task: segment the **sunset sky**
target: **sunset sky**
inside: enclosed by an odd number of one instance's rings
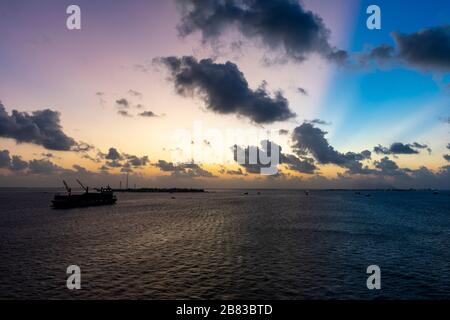
[[[197,187],[348,188],[450,188],[450,2],[438,0],[407,2],[400,0],[379,1],[333,0],[254,0],[206,1],[132,0],[128,1],[76,0],[2,0],[0,8],[0,186],[60,186],[62,177],[72,182],[78,178],[91,185],[111,184],[117,187],[128,171],[131,183],[141,187]],[[281,163],[275,176],[263,176],[254,167],[234,162],[232,146],[258,146],[265,138],[281,146]],[[81,7],[81,30],[68,30],[66,9],[71,3]],[[376,3],[381,9],[381,30],[368,30],[366,7]],[[213,128],[219,136],[205,135],[196,140],[194,132],[200,125],[205,132]],[[230,131],[240,132],[234,141],[224,138]],[[272,132],[272,136],[252,138],[252,133]]]

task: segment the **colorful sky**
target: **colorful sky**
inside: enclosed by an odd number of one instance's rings
[[[296,188],[450,188],[450,2],[438,0],[406,2],[401,0],[378,1],[334,0],[232,0],[228,1],[134,0],[126,1],[2,0],[0,6],[0,186],[59,186],[62,178],[73,182],[77,177],[91,185],[119,185],[129,173],[131,184],[141,187]],[[278,174],[268,176],[260,174],[261,165],[238,164],[233,157],[233,146],[252,149],[266,139],[281,147]],[[81,30],[68,30],[66,9],[71,3],[81,7]],[[381,30],[369,30],[366,25],[368,5],[377,4],[381,10]]]

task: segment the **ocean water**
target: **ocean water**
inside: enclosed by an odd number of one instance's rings
[[[0,190],[0,298],[5,299],[415,299],[450,298],[450,191],[434,195],[428,191],[398,192],[370,191],[371,197],[349,191],[312,191],[308,197],[301,191],[261,190],[260,196],[252,189],[247,196],[238,190],[218,190],[202,194],[119,194],[117,205],[66,210],[54,210],[48,207],[53,193],[40,190]],[[66,285],[66,267],[77,264],[81,269],[81,290],[67,290]],[[381,290],[368,290],[366,268],[374,264],[381,268]]]

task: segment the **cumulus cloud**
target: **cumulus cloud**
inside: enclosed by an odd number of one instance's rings
[[[280,156],[280,163],[285,164],[287,165],[288,169],[301,173],[310,174],[314,174],[318,169],[314,162],[314,159],[306,157],[297,157],[294,155],[281,153]]]
[[[450,154],[447,154],[442,157],[445,159],[445,160],[450,162]]]
[[[237,30],[246,38],[256,40],[272,50],[279,50],[286,56],[295,61],[303,61],[313,52],[332,60],[342,62],[347,58],[346,52],[334,48],[329,41],[330,32],[323,22],[322,18],[310,11],[306,10],[300,2],[295,0],[231,0],[227,1],[215,0],[178,0],[182,15],[181,22],[178,26],[179,34],[184,37],[197,31],[201,32],[204,41],[217,41],[223,33],[229,30]]]
[[[125,108],[129,108],[130,106],[130,102],[125,98],[121,98],[116,100],[116,105],[119,107]]]
[[[371,151],[365,150],[360,153],[356,153],[352,152],[342,153],[334,149],[329,143],[325,136],[328,133],[316,127],[311,123],[305,122],[296,128],[292,134],[292,148],[297,155],[302,156],[309,154],[320,164],[334,164],[348,169],[352,173],[358,173],[365,174],[370,173],[370,169],[362,165],[361,161],[371,158]]]
[[[450,71],[450,25],[443,26],[420,30],[419,32],[408,34],[394,33],[393,36],[397,45],[400,57],[409,64],[420,68],[429,69],[433,69],[443,71]]]
[[[119,152],[116,148],[111,147],[108,151],[109,152],[105,155],[105,159],[112,160],[121,160],[122,158],[122,157]]]
[[[149,159],[148,156],[139,157],[135,155],[126,155],[127,163],[134,167],[141,167],[146,165],[149,163]]]
[[[155,112],[150,111],[145,111],[141,113],[139,113],[139,116],[144,117],[149,117],[149,118],[153,117],[157,117],[159,116],[154,113]]]
[[[375,147],[374,148],[374,152],[378,154],[382,154],[389,155],[391,154],[396,155],[401,154],[405,155],[412,154],[418,154],[420,151],[420,149],[427,149],[431,153],[431,149],[426,145],[415,142],[411,144],[404,144],[400,142],[394,142],[389,148],[379,145]]]
[[[450,25],[445,25],[423,29],[417,32],[406,34],[393,31],[392,36],[395,42],[395,46],[388,45],[384,44],[374,48],[367,54],[363,55],[363,61],[376,61],[382,64],[388,62],[399,62],[421,70],[442,72],[446,72],[450,71]]]
[[[398,165],[387,157],[384,157],[378,161],[374,161],[374,164],[376,168],[380,170],[382,174],[392,176],[403,174],[405,173],[399,169]]]
[[[49,109],[35,111],[30,114],[26,112],[21,112],[13,109],[10,115],[6,112],[4,105],[0,103],[0,137],[9,138],[13,139],[19,143],[31,143],[39,145],[51,150],[55,150],[66,151],[70,150],[77,145],[76,141],[72,138],[66,135],[63,131],[60,122],[60,113]]]
[[[205,177],[209,178],[216,177],[212,173],[202,168],[197,164],[193,163],[175,164],[171,162],[168,162],[164,160],[159,160],[155,163],[153,165],[159,169],[164,172],[170,172],[172,176],[185,177],[193,177],[191,178],[200,177]]]
[[[185,56],[181,58],[175,57],[167,57],[154,60],[168,67],[177,93],[182,96],[191,96],[195,95],[201,98],[204,102],[208,110],[221,114],[234,114],[248,118],[257,123],[272,123],[276,121],[281,121],[289,119],[296,115],[291,111],[287,100],[280,91],[276,92],[274,97],[270,96],[264,82],[258,89],[254,90],[250,89],[248,83],[243,74],[238,68],[236,64],[229,62],[223,64],[215,63],[210,59],[205,59],[198,61],[193,56]]]
[[[149,160],[148,156],[144,156],[140,157],[132,154],[122,153],[115,148],[111,147],[106,154],[101,152],[98,153],[99,163],[102,160],[107,160],[103,165],[105,169],[108,168],[120,168],[124,172],[131,172],[131,168],[143,167],[149,164],[150,160]]]
[[[27,161],[24,160],[19,156],[14,155],[12,158],[11,163],[10,169],[13,171],[21,171],[27,169],[29,165]]]
[[[132,113],[131,115],[127,110],[118,110],[118,114],[124,117],[132,117]]]

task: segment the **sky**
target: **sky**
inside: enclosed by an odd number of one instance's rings
[[[213,0],[132,0],[128,1],[2,0],[0,7],[0,187],[60,186],[62,178],[72,183],[77,178],[92,186],[124,183],[128,174],[131,186],[146,187],[267,188],[450,188],[450,2],[438,0],[406,2],[401,0],[378,1],[354,0]],[[274,146],[279,159],[274,175],[261,174],[264,164],[237,161],[235,152],[265,151],[264,140]],[[66,9],[75,3],[80,9],[81,29],[68,30]],[[366,22],[370,15],[366,11],[371,4],[380,8],[381,29],[368,29]]]

